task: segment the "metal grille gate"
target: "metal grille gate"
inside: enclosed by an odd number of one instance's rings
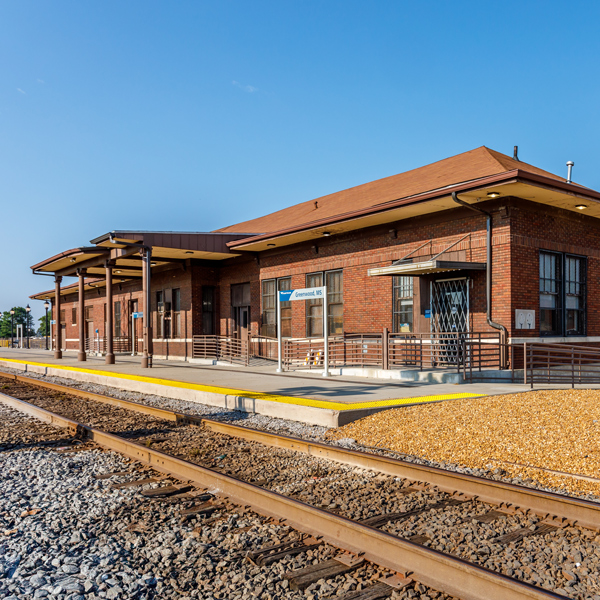
[[[430,325],[432,334],[432,357],[436,363],[459,364],[463,363],[462,350],[462,340],[469,329],[469,291],[467,278],[440,280],[431,282],[430,295],[431,316]]]

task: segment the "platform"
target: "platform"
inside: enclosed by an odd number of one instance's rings
[[[208,366],[175,361],[154,360],[153,369],[141,369],[139,357],[119,356],[115,365],[106,365],[103,358],[89,357],[86,362],[78,362],[75,353],[64,352],[63,359],[55,359],[52,352],[40,350],[4,349],[0,350],[0,366],[30,372],[119,388],[125,390],[196,402],[226,409],[255,413],[329,427],[336,427],[387,408],[528,390],[526,386],[504,383],[493,383],[462,385],[454,383],[430,383],[419,381],[375,381],[364,378],[344,376],[321,377],[321,372],[302,372],[276,373],[273,364],[247,367]]]

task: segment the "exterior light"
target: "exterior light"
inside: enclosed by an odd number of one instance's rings
[[[327,231],[323,231],[325,232],[322,232],[322,235],[326,237],[330,236],[331,234],[331,233]]]
[[[151,267],[157,266],[156,265],[155,261],[154,263],[151,263]]]
[[[273,243],[269,243],[268,242],[267,247],[274,247],[277,245]]]
[[[119,273],[123,272],[120,270],[116,270],[115,273],[119,274]]]
[[[74,257],[70,259],[71,264],[72,263],[76,262],[76,257],[75,259]]]
[[[29,305],[27,305],[25,311],[26,309],[27,314],[28,313],[32,310],[31,309]]]
[[[48,301],[46,300],[44,303],[44,307],[47,311],[48,310],[50,305]]]
[[[192,251],[187,251],[184,253],[189,255],[194,254],[194,252]]]
[[[500,193],[495,191],[491,192],[486,195],[491,198],[495,198],[500,196]]]
[[[580,210],[584,210],[588,208],[588,206],[584,204],[580,204],[576,205],[576,208]]]

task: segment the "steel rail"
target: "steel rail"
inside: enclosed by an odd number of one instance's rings
[[[126,439],[83,424],[0,392],[0,402],[47,422],[84,434],[86,438],[105,448],[122,454],[181,480],[189,481],[227,497],[240,505],[249,506],[259,514],[286,520],[288,524],[306,533],[322,536],[325,541],[345,550],[362,554],[364,558],[382,567],[407,574],[424,584],[442,592],[467,600],[559,600],[565,597],[538,587],[519,581],[456,557],[416,544],[393,535],[240,480],[138,444]]]
[[[110,397],[28,377],[0,372],[0,376],[36,386],[90,399],[183,424],[202,424],[212,431],[269,446],[301,452],[311,456],[323,458],[343,464],[379,472],[396,477],[429,484],[447,492],[459,492],[476,497],[480,501],[497,505],[506,504],[530,510],[543,517],[550,515],[566,518],[582,527],[600,531],[600,503],[509,483],[414,463],[357,450],[346,449],[336,446],[253,429],[241,426]]]

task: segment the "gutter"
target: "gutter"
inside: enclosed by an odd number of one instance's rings
[[[486,317],[488,325],[493,328],[502,332],[501,339],[501,344],[504,344],[508,338],[508,331],[504,325],[494,322],[491,317],[492,305],[492,214],[479,207],[474,206],[458,198],[457,193],[452,191],[452,197],[453,201],[462,206],[482,214],[486,215],[486,243],[487,257],[486,280]],[[503,347],[500,353],[501,360],[500,369],[506,368],[506,353]]]
[[[517,169],[506,172],[448,186],[410,196],[389,201],[366,208],[355,210],[291,227],[263,234],[259,234],[227,243],[228,247],[234,251],[247,245],[280,237],[342,222],[347,222],[362,217],[389,211],[407,205],[411,205],[447,196],[449,195],[451,188],[458,192],[475,191],[493,184],[504,184],[520,182],[554,189],[560,193],[567,193],[573,196],[584,198],[594,201],[600,201],[600,193],[585,187],[529,172]]]

